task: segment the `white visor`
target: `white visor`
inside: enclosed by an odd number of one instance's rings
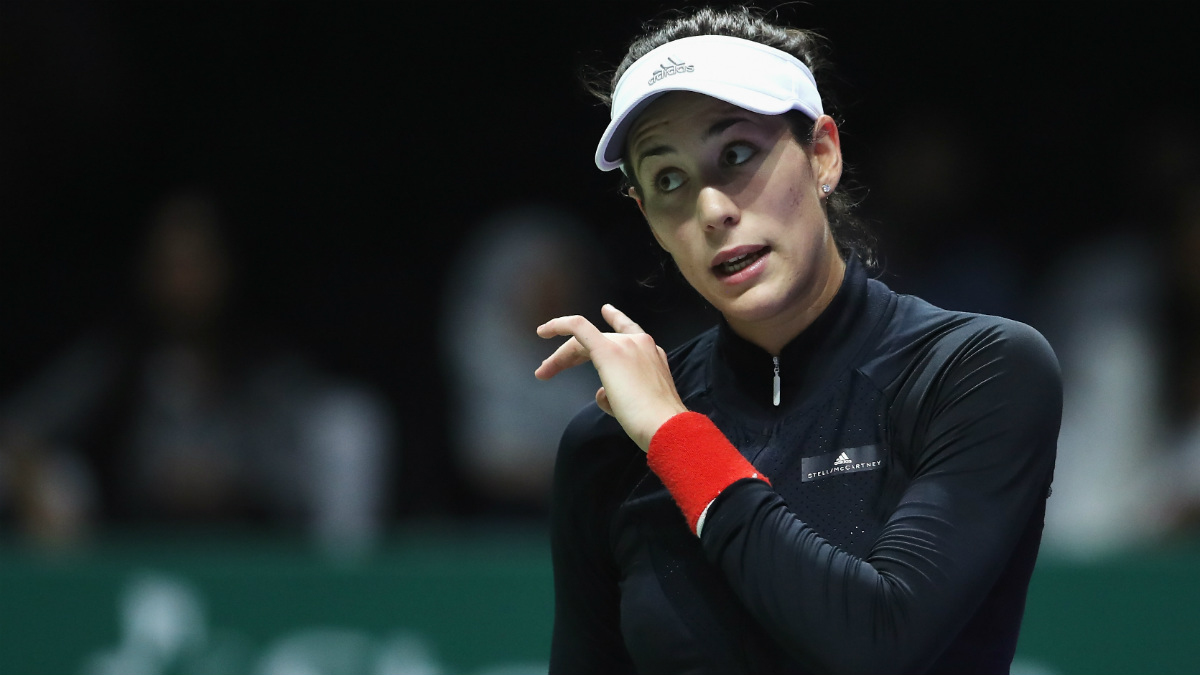
[[[775,115],[798,109],[814,120],[824,112],[813,74],[804,63],[790,54],[754,41],[723,35],[704,35],[678,39],[657,47],[633,63],[618,81],[612,97],[611,120],[598,145],[595,160],[601,170],[608,171],[621,167],[626,137],[637,117],[653,100],[670,91],[689,91],[707,95],[756,113]]]

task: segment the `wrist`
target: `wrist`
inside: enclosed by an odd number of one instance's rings
[[[665,409],[656,414],[657,424],[652,425],[652,431],[647,435],[640,439],[636,439],[640,448],[648,454],[655,436],[673,419],[681,414],[689,412],[686,407],[681,406],[675,408]]]
[[[695,533],[701,514],[724,489],[736,481],[749,477],[770,482],[752,466],[725,437],[710,419],[699,413],[685,411],[674,415],[661,425],[649,442],[648,464],[664,484],[682,511],[690,529]]]

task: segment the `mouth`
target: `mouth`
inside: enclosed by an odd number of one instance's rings
[[[740,247],[745,250],[734,249],[735,255],[712,266],[712,270],[716,276],[723,278],[729,277],[745,269],[770,252],[770,246],[760,247]]]

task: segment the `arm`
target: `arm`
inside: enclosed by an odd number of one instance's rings
[[[1043,338],[1030,328],[1014,324],[1004,330],[989,329],[947,346],[948,357],[926,365],[937,373],[924,385],[901,394],[917,402],[913,439],[917,453],[912,480],[866,558],[856,558],[833,546],[791,512],[781,498],[763,481],[741,480],[732,484],[712,503],[701,540],[709,560],[720,567],[745,606],[777,640],[799,658],[819,668],[863,672],[910,672],[929,666],[974,613],[1003,570],[1050,484],[1061,406],[1061,389],[1056,360]],[[724,451],[717,443],[715,450],[695,445],[692,455]]]

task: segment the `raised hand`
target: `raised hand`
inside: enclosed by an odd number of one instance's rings
[[[640,326],[612,305],[607,304],[602,307],[602,316],[615,332],[604,333],[582,316],[557,317],[539,326],[536,333],[541,337],[572,336],[535,370],[535,377],[546,380],[567,369],[591,361],[599,375],[603,386],[597,391],[596,400],[602,409],[616,418],[630,438],[645,452],[654,434],[667,419],[686,410],[678,394],[670,373],[665,352]]]

